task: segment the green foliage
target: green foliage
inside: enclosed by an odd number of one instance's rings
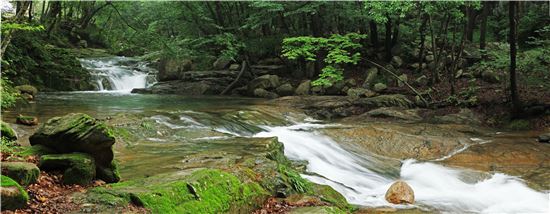
[[[356,65],[360,61],[361,57],[359,50],[362,46],[359,42],[367,36],[363,34],[349,33],[345,35],[334,34],[327,38],[319,37],[314,37],[304,36],[287,38],[283,39],[282,56],[292,60],[296,60],[303,59],[307,61],[313,61],[317,60],[317,56],[323,55],[323,60],[327,65],[322,71],[318,79],[312,82],[312,85],[317,86],[330,86],[335,82],[343,79],[343,65],[348,64]]]
[[[17,99],[20,95],[11,85],[11,83],[7,78],[3,77],[0,80],[1,105],[1,109],[3,110],[7,108],[11,107],[16,104],[15,103]]]
[[[25,23],[2,23],[1,27],[1,31],[3,34],[11,30],[15,30],[32,31],[41,31],[45,30],[44,26],[40,25],[33,25]]]
[[[476,94],[477,94],[480,87],[476,85],[475,80],[474,81],[470,81],[470,84],[466,90],[461,90],[458,94],[449,96],[447,99],[447,102],[453,105],[464,107],[472,107],[478,105],[479,100]]]

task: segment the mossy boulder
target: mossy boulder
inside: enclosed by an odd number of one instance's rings
[[[63,183],[68,184],[78,184],[82,185],[89,184],[94,178],[96,174],[96,167],[93,159],[90,155],[82,153],[73,153],[71,154],[60,154],[44,155],[40,157],[40,168],[46,170],[64,170],[63,177]]]
[[[32,145],[34,146],[26,147],[21,147],[24,149],[16,154],[22,156],[24,157],[31,156],[40,156],[48,154],[54,154],[57,152],[52,149],[43,145]]]
[[[29,198],[27,193],[16,181],[7,176],[1,175],[0,188],[0,195],[2,202],[1,207],[2,205],[2,210],[13,210],[25,207]]]
[[[38,89],[35,87],[31,85],[19,85],[21,86],[17,86],[14,88],[20,92],[20,94],[28,94],[34,96],[38,93]]]
[[[16,123],[19,124],[30,126],[38,125],[38,118],[33,116],[29,116],[19,115],[16,119]]]
[[[15,140],[17,139],[17,135],[15,131],[11,127],[9,124],[2,121],[0,121],[1,133],[1,137],[5,138],[9,140]]]
[[[28,185],[36,182],[40,173],[39,168],[34,164],[26,162],[3,162],[1,165],[2,174],[7,176],[15,180],[22,185]]]
[[[67,153],[80,152],[89,154],[94,158],[96,166],[101,173],[97,173],[99,178],[107,182],[117,182],[120,178],[117,176],[109,176],[103,177],[103,175],[109,174],[107,171],[111,170],[110,174],[116,174],[116,169],[112,163],[114,159],[114,154],[112,147],[115,142],[115,138],[112,129],[102,122],[85,114],[79,113],[74,113],[59,117],[55,117],[49,120],[39,128],[35,134],[30,137],[30,145],[43,145],[56,151],[56,153]]]

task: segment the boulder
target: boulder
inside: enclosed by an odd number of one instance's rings
[[[403,74],[399,76],[399,80],[397,82],[398,87],[402,87],[404,86],[407,81],[408,83],[408,78],[406,74]]]
[[[348,96],[354,99],[364,97],[372,97],[376,95],[376,93],[368,89],[362,88],[352,88],[348,90],[347,93]]]
[[[345,81],[341,80],[341,81],[334,82],[331,86],[325,88],[325,94],[328,95],[340,95],[346,92],[344,91],[343,93],[343,90],[345,86]]]
[[[549,143],[550,141],[550,133],[544,133],[546,134],[542,134],[538,136],[538,142],[545,143]]]
[[[34,99],[33,95],[28,94],[24,93],[20,95],[22,99],[23,98],[25,100],[30,101]]]
[[[279,96],[288,96],[293,95],[294,91],[294,89],[290,83],[286,83],[276,88],[276,91]]]
[[[85,114],[79,113],[73,113],[60,117],[55,117],[49,120],[40,127],[29,139],[31,145],[43,145],[52,149],[58,153],[67,153],[80,152],[89,154],[93,157],[98,168],[110,168],[114,157],[112,147],[115,142],[113,131],[102,122]],[[97,177],[107,182],[117,182],[119,178],[113,179]],[[111,168],[114,172],[117,169]]]
[[[425,59],[427,62],[431,62],[434,61],[435,58],[434,55],[433,55],[429,54],[431,55],[427,55],[426,54]]]
[[[36,182],[40,173],[39,168],[34,164],[26,162],[2,162],[1,168],[2,174],[7,176],[13,179],[22,185],[28,185]]]
[[[483,80],[489,83],[498,83],[500,82],[500,78],[498,74],[494,71],[490,70],[485,70],[481,72],[481,76],[482,80]]]
[[[152,90],[148,88],[133,88],[131,91],[131,93],[144,94],[152,94]]]
[[[93,157],[87,154],[81,153],[72,153],[70,154],[56,154],[44,155],[40,157],[40,168],[46,170],[63,170],[63,184],[74,184],[85,185],[90,183],[96,176],[96,166]]]
[[[168,59],[161,59],[159,63],[159,71],[157,76],[160,82],[161,81],[177,80],[181,78],[184,72],[192,70],[193,65],[191,60],[185,59],[179,59],[172,58]]]
[[[78,46],[82,48],[87,48],[88,46],[88,44],[86,40],[81,40],[78,42]]]
[[[419,86],[423,86],[427,85],[428,81],[428,80],[427,76],[423,75],[415,79],[415,85]]]
[[[297,95],[308,95],[310,93],[311,81],[312,80],[306,80],[299,84],[300,85],[296,88],[295,93]]]
[[[240,65],[238,64],[232,64],[229,66],[229,70],[239,70],[240,69]]]
[[[375,78],[377,77],[378,73],[378,69],[376,68],[371,68],[367,70],[367,76],[365,80],[362,85],[364,89],[365,88],[370,89],[371,85],[372,85]]]
[[[17,135],[15,131],[11,127],[9,124],[2,121],[0,121],[1,132],[1,136],[4,138],[6,138],[9,140],[14,141],[12,140],[17,140]]]
[[[403,95],[399,94],[393,94],[389,95],[383,95],[367,98],[357,99],[359,100],[354,101],[354,104],[361,106],[365,108],[370,108],[389,107],[393,107],[412,108],[414,105],[414,103],[408,99]]]
[[[273,99],[278,97],[278,95],[277,94],[266,90],[261,88],[258,88],[253,91],[253,95],[256,97],[266,98]]]
[[[218,70],[222,70],[228,67],[229,65],[232,61],[230,58],[225,57],[221,56],[223,57],[219,57],[213,64],[213,69]]]
[[[403,60],[398,56],[393,56],[391,60],[391,64],[396,68],[398,68],[402,66],[403,64]]]
[[[374,91],[377,92],[381,92],[387,89],[387,88],[386,84],[382,83],[376,83],[373,88]]]
[[[422,118],[419,114],[419,113],[418,109],[407,109],[399,107],[381,107],[383,108],[378,108],[370,111],[366,113],[368,115],[372,117],[389,118],[394,118],[409,121],[420,121],[423,119]]]
[[[413,190],[406,182],[402,181],[395,181],[390,187],[387,191],[385,195],[385,199],[389,202],[395,204],[413,204],[414,202],[414,192]]]
[[[252,92],[256,89],[262,89],[269,90],[277,88],[280,84],[279,77],[276,75],[271,75],[267,74],[256,78],[249,82],[248,87],[248,92]]]
[[[23,208],[26,206],[29,197],[26,191],[15,181],[7,176],[1,175],[0,190],[0,197],[2,201],[1,205],[3,210],[13,210]]]
[[[38,89],[33,86],[29,85],[19,85],[21,86],[16,86],[15,89],[19,91],[22,94],[28,94],[34,96],[38,93]]]
[[[19,124],[30,126],[38,125],[38,118],[33,116],[28,116],[19,115],[16,119],[16,123]]]
[[[355,79],[348,79],[345,81],[345,85],[349,87],[356,87],[357,85],[357,83]]]

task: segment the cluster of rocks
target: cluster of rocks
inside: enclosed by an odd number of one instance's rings
[[[34,99],[38,92],[38,89],[33,86],[29,85],[19,85],[21,86],[16,86],[15,88],[20,94],[22,98],[29,101]]]
[[[3,162],[1,166],[2,172],[2,180],[1,195],[3,208],[16,209],[25,206],[28,197],[21,185],[25,186],[36,182],[41,170],[57,170],[63,172],[63,184],[89,185],[94,179],[100,179],[108,183],[118,182],[120,178],[112,147],[115,142],[115,138],[111,129],[102,122],[82,113],[74,113],[59,117],[54,117],[43,124],[29,140],[32,146],[21,154],[40,156],[38,166],[28,162]],[[10,140],[17,140],[17,135],[10,126],[2,121],[2,136]]]

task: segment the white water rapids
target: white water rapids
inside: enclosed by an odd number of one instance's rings
[[[400,170],[400,179],[408,183],[414,191],[416,203],[447,213],[550,213],[550,195],[533,190],[524,184],[522,180],[515,177],[499,173],[494,174],[484,179],[469,180],[463,178],[464,171],[428,162],[417,162],[413,160],[404,160]],[[267,137],[276,136],[285,145],[285,154],[291,159],[308,161],[307,172],[317,175],[301,175],[307,179],[316,183],[329,185],[342,194],[352,204],[371,206],[384,206],[405,207],[388,204],[384,198],[385,192],[396,179],[373,172],[364,166],[361,158],[345,150],[330,138],[314,131],[322,125],[314,124],[300,124],[286,127],[262,127],[268,131],[257,133],[254,137]]]
[[[128,93],[135,88],[146,88],[148,85],[148,71],[152,70],[144,63],[136,61],[130,58],[124,57],[106,57],[104,58],[84,59],[80,59],[82,66],[86,69],[90,71],[99,91],[108,92],[119,92]]]

